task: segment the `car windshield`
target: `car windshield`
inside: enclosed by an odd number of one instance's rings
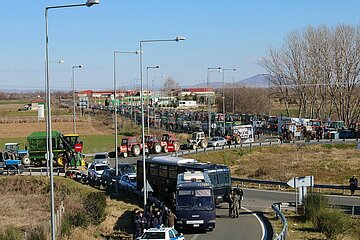
[[[141,239],[165,239],[165,232],[145,232],[143,236],[142,235]]]
[[[119,172],[123,175],[125,174],[136,173],[135,168],[133,165],[129,164],[130,165],[119,165]]]
[[[176,202],[178,210],[179,209],[188,209],[213,210],[214,208],[213,197],[211,193],[211,189],[198,189],[194,190],[178,190],[177,195]]]
[[[210,141],[217,141],[219,139],[217,138],[211,138]]]
[[[106,154],[96,154],[94,158],[95,159],[106,159],[107,158]]]
[[[100,166],[95,166],[96,171],[99,171],[109,169],[110,167],[106,165],[102,165]]]

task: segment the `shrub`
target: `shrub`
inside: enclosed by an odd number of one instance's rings
[[[317,215],[320,211],[325,209],[329,207],[329,205],[328,201],[323,195],[316,193],[309,193],[304,200],[305,212],[305,216],[307,220],[312,221],[315,225],[315,223],[317,220]]]
[[[318,213],[316,224],[316,228],[321,232],[328,238],[326,239],[335,239],[340,235],[342,235],[351,228],[351,224],[350,220],[341,210],[337,209],[331,209],[327,208],[322,210]]]
[[[36,227],[28,232],[28,235],[27,240],[47,240],[47,235],[43,227],[39,226],[37,227]]]
[[[96,224],[96,225],[101,223],[105,218],[106,214],[105,207],[106,209],[106,198],[104,193],[102,192],[90,192],[86,197],[84,201],[84,205],[86,212],[88,215],[90,219],[91,223]]]
[[[0,240],[21,240],[23,239],[23,235],[21,231],[19,229],[12,226],[8,226],[4,231],[3,233],[0,233]]]

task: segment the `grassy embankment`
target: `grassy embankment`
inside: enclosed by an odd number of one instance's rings
[[[104,192],[76,182],[70,179],[55,177],[55,201],[57,210],[62,200],[64,204],[65,212],[62,221],[62,226],[58,230],[59,235],[57,239],[89,239],[117,237],[123,239],[131,239],[131,211],[137,207],[137,198],[125,195],[120,196],[122,200],[113,200],[106,196]],[[0,185],[3,186],[0,198],[2,208],[0,232],[0,239],[9,239],[3,237],[10,232],[20,237],[14,239],[23,239],[25,232],[29,236],[39,236],[39,238],[27,238],[30,239],[41,239],[49,230],[49,221],[50,217],[49,208],[49,182],[47,177],[36,177],[16,176],[14,177],[4,177],[0,178]]]

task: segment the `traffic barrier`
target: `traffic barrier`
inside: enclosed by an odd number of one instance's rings
[[[273,203],[272,206],[272,208],[276,215],[276,217],[280,218],[281,221],[283,226],[281,231],[278,235],[276,232],[274,232],[275,238],[273,239],[278,240],[285,240],[287,236],[288,226],[286,219],[284,215],[281,211],[281,204],[283,203]]]

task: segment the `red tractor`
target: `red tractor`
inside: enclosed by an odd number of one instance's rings
[[[166,142],[160,141],[159,141],[155,135],[146,135],[145,138],[145,143],[149,151],[150,152],[154,152],[152,153],[158,154],[162,151],[166,153],[168,152],[168,150]]]
[[[123,138],[120,146],[118,152],[119,150],[120,155],[121,155],[125,158],[129,156],[129,155],[138,156],[139,156],[142,150],[142,144],[138,143],[136,137],[130,137],[126,138]]]
[[[180,149],[180,145],[178,139],[177,139],[175,134],[171,133],[173,134],[163,134],[161,143],[162,145],[166,144],[167,146],[167,150],[170,152],[176,152]]]

